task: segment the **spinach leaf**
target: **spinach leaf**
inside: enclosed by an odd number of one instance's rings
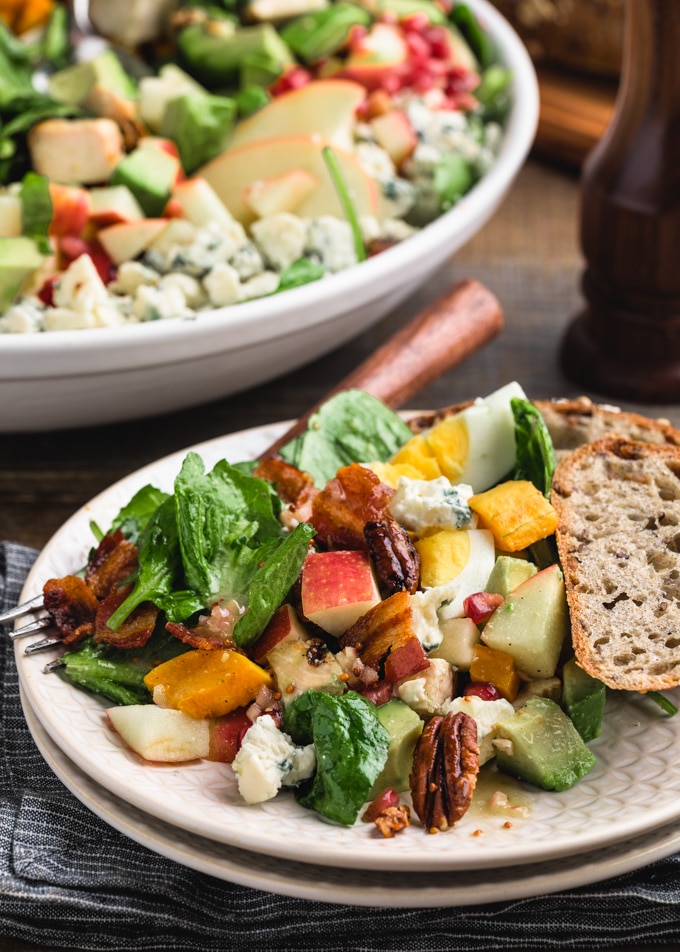
[[[144,677],[152,668],[176,655],[188,650],[187,646],[165,632],[156,632],[143,648],[122,649],[95,642],[93,638],[88,638],[77,648],[62,655],[58,671],[72,683],[90,692],[104,697],[117,704],[126,705],[150,702],[150,693],[143,681]]]
[[[48,235],[48,228],[52,218],[52,203],[49,190],[49,184],[46,177],[30,171],[23,178],[21,190],[23,234],[33,239],[36,243],[41,253],[50,254],[52,250]]]
[[[150,601],[166,612],[171,621],[183,620],[203,607],[206,602],[193,592],[187,592],[182,589],[183,579],[181,552],[175,518],[174,498],[168,497],[157,509],[140,537],[138,557],[139,563],[133,590],[109,618],[108,626],[115,631],[136,607],[146,601]]]
[[[280,281],[277,289],[274,294],[310,283],[320,279],[324,276],[325,270],[321,264],[306,258],[300,258],[283,270],[280,276]]]
[[[114,531],[119,528],[127,539],[137,544],[143,530],[162,503],[168,498],[168,494],[149,484],[140,489],[132,498],[119,512],[112,522],[110,531]]]
[[[279,452],[283,459],[312,475],[316,485],[322,487],[334,476],[339,468],[352,462],[387,461],[412,435],[410,429],[397,414],[378,399],[361,390],[347,390],[329,398],[311,418],[305,433],[285,445]]]
[[[346,825],[354,823],[387,759],[389,734],[378,719],[375,706],[360,695],[352,691],[340,696],[309,690],[296,699],[285,710],[283,726],[295,743],[302,746],[314,742],[317,759],[317,769],[311,781],[296,789],[296,797],[303,806],[314,810],[329,820]]]
[[[497,52],[494,42],[481,25],[476,15],[468,5],[457,1],[450,11],[449,18],[454,27],[458,30],[483,68],[489,67],[497,58]]]
[[[351,228],[356,258],[360,262],[366,260],[367,254],[356,209],[353,203],[350,192],[339,164],[336,154],[330,146],[325,146],[322,151],[322,155],[327,167],[345,215]]]
[[[237,645],[244,647],[253,643],[259,636],[297,579],[309,548],[309,544],[315,532],[311,525],[302,522],[285,538],[271,541],[252,553],[251,566],[253,571],[248,581],[247,612],[237,621],[234,630],[234,639]]]
[[[531,402],[517,398],[511,398],[511,407],[515,420],[516,460],[513,478],[530,480],[547,498],[549,495],[552,478],[556,464],[556,455],[550,434],[541,414]]]
[[[197,454],[191,453],[185,459],[175,483],[175,509],[178,532],[187,585],[206,600],[216,596],[232,597],[234,590],[242,587],[238,562],[243,556],[243,545],[255,550],[268,539],[282,537],[285,531],[277,518],[282,506],[271,484],[245,474],[225,461],[220,461],[210,473],[205,473],[203,461]]]

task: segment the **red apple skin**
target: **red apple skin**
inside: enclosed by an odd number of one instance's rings
[[[391,650],[385,661],[385,679],[392,684],[423,670],[429,666],[429,661],[422,645],[418,638],[414,634],[402,644]]]
[[[49,183],[49,190],[52,206],[52,218],[48,230],[49,234],[54,237],[69,236],[80,237],[84,232],[89,220],[90,212],[90,203],[89,194],[86,189],[55,183]]]
[[[260,637],[251,650],[251,657],[257,664],[262,664],[271,650],[286,639],[299,640],[304,640],[308,639],[308,633],[300,621],[293,607],[285,603],[277,609]]]
[[[244,735],[253,723],[247,715],[245,707],[240,707],[226,715],[212,720],[210,726],[210,743],[208,760],[224,763],[232,763],[241,745]]]
[[[95,241],[87,241],[74,236],[66,235],[59,239],[58,247],[63,269],[83,254],[89,254],[102,281],[107,285],[115,278],[116,270],[115,266],[103,248]]]
[[[337,637],[360,617],[381,600],[371,561],[367,552],[358,550],[333,550],[324,552],[310,553],[303,567],[301,589],[302,614],[305,618]]]

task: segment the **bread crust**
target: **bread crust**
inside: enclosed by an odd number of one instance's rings
[[[680,684],[680,447],[675,444],[654,444],[610,435],[585,445],[561,459],[553,478],[551,501],[558,514],[557,547],[565,578],[574,650],[580,667],[612,688],[644,692],[671,688]]]

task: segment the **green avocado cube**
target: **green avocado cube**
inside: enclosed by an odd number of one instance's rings
[[[378,707],[376,711],[378,719],[389,734],[387,760],[381,773],[376,780],[371,795],[371,799],[388,787],[392,787],[399,792],[409,789],[413,758],[415,747],[424,725],[419,715],[403,701],[397,698],[393,698],[385,704]]]
[[[137,86],[125,71],[117,55],[111,50],[107,50],[90,60],[67,67],[54,73],[49,79],[49,94],[59,102],[76,105],[82,103],[95,86],[102,86],[126,99],[134,99],[137,95]]]
[[[500,554],[497,558],[487,583],[486,592],[499,594],[506,598],[518,585],[537,573],[537,569],[533,562],[515,557]]]
[[[160,217],[170,196],[171,189],[176,180],[180,165],[177,158],[157,148],[139,146],[122,159],[115,169],[109,181],[111,187],[126,186],[134,195],[145,214],[149,217]]]
[[[43,257],[36,244],[31,238],[24,236],[15,237],[0,237],[0,312],[8,308],[24,280],[43,263]]]
[[[170,101],[167,106],[162,120],[161,135],[174,141],[177,145],[184,170],[189,175],[223,150],[235,123],[237,115],[237,105],[234,99],[217,95],[197,93],[185,93]]]
[[[590,771],[595,763],[595,757],[586,745],[570,719],[556,702],[544,697],[533,697],[522,707],[496,725],[496,762],[499,769],[520,779],[547,790],[563,791],[572,786]],[[498,743],[499,739],[509,744]]]

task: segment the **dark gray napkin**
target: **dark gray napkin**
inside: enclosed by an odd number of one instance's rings
[[[114,830],[89,811],[58,780],[44,762],[32,740],[21,711],[16,668],[8,638],[0,638],[0,936],[87,952],[155,952],[259,952],[270,948],[282,952],[347,952],[468,952],[517,949],[605,949],[615,944],[675,942],[680,932],[680,854],[605,883],[540,898],[461,908],[401,910],[341,906],[282,897],[232,884],[198,873],[153,853]],[[0,543],[0,610],[17,603],[24,578],[38,553],[12,543]]]

